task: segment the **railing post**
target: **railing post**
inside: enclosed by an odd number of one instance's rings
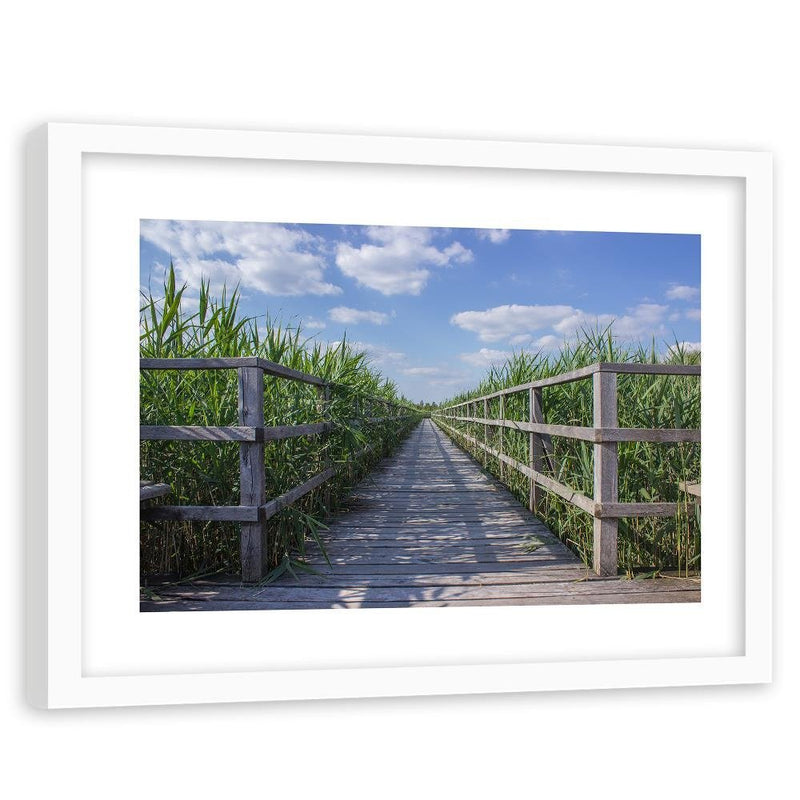
[[[489,445],[489,425],[484,423],[484,445],[487,449]],[[488,419],[488,400],[484,397],[483,404],[483,413],[484,419]],[[488,450],[484,450],[483,459],[484,468],[488,468]]]
[[[532,470],[539,473],[543,472],[543,439],[540,433],[529,432],[529,465]],[[530,388],[529,393],[529,422],[534,423],[544,423],[542,405],[542,388]],[[529,510],[535,514],[543,498],[544,493],[537,485],[535,479],[531,476],[529,490]]]
[[[499,428],[499,446],[498,450],[501,455],[504,454],[504,434],[505,428],[501,425]],[[500,421],[505,421],[505,395],[500,394]],[[503,461],[499,459],[499,472],[501,481],[505,481],[505,465]]]
[[[263,442],[240,443],[240,505],[260,507],[266,503],[265,448]],[[238,408],[239,424],[243,426],[264,427],[264,373],[259,367],[238,367]],[[267,556],[266,522],[260,521],[241,523],[240,545],[242,580],[247,583],[261,580]]]
[[[323,422],[330,422],[330,414],[331,387],[328,382],[317,388],[318,396],[318,409]],[[321,470],[323,471],[329,468],[331,464],[329,449],[329,440],[330,432],[321,434],[319,440],[320,452],[321,456],[320,461]],[[330,484],[327,480],[324,485],[323,496],[323,501],[325,506],[326,514],[330,513]]]
[[[618,442],[594,443],[594,497],[595,505],[606,503],[616,503],[618,499]],[[618,530],[618,518],[598,517],[596,508],[593,526],[593,564],[596,574],[604,576],[616,575],[618,567],[617,538]],[[618,427],[617,391],[617,374],[612,372],[596,372],[593,376],[593,423],[595,428]]]

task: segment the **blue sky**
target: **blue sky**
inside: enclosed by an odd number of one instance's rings
[[[242,295],[241,310],[250,316],[278,318],[293,325],[301,321],[304,332],[324,342],[337,342],[345,335],[369,353],[372,363],[412,401],[439,401],[475,385],[490,364],[502,362],[513,350],[555,349],[581,327],[613,324],[618,338],[649,343],[653,336],[662,350],[676,341],[700,347],[700,237],[696,235],[285,224],[162,220],[142,220],[140,244],[141,286],[160,294],[166,264],[173,259],[178,280],[188,284],[186,308],[191,312],[202,277],[210,280],[213,291],[239,284]]]

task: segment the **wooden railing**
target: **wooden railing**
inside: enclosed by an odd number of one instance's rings
[[[267,551],[267,521],[280,511],[331,480],[345,465],[334,465],[326,455],[323,470],[303,483],[275,498],[266,498],[265,443],[300,437],[329,436],[334,426],[329,414],[332,390],[337,386],[320,378],[259,358],[140,358],[140,370],[203,370],[236,369],[238,380],[238,426],[140,425],[140,440],[171,440],[239,443],[240,503],[235,506],[159,505],[141,509],[141,519],[150,521],[163,520],[183,520],[224,521],[241,523],[241,568],[243,582],[258,581],[263,577]],[[264,420],[265,374],[317,387],[319,414],[323,421],[306,424],[266,426]],[[417,415],[413,409],[376,397],[362,395],[354,402],[354,422],[403,424]],[[349,456],[351,462],[360,459],[376,448],[374,443]]]
[[[700,429],[618,428],[617,393],[617,374],[700,376],[701,366],[618,363],[597,363],[571,372],[515,386],[444,408],[434,414],[437,424],[499,461],[502,480],[506,465],[529,477],[529,509],[535,513],[541,499],[541,490],[550,491],[591,515],[594,519],[593,546],[593,568],[598,575],[615,575],[617,571],[617,538],[619,517],[666,516],[677,514],[678,504],[664,502],[642,503],[618,502],[618,442],[678,443],[683,442],[700,442]],[[559,436],[591,442],[594,446],[594,497],[589,497],[543,473],[544,462],[552,457],[551,436]],[[593,383],[593,425],[589,427],[545,423],[542,408],[542,388],[590,378]],[[505,429],[529,432],[529,464],[524,464],[503,452],[503,433]],[[505,397],[522,392],[529,392],[529,420],[523,421],[505,419]],[[447,422],[471,423],[483,426],[484,442]],[[489,447],[489,428],[499,428],[499,448]],[[490,401],[499,397],[500,418],[489,418]],[[483,417],[476,414],[476,408],[483,408]]]

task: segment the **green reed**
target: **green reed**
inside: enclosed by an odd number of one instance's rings
[[[265,444],[267,498],[276,497],[316,475],[329,462],[343,467],[333,480],[280,513],[269,522],[269,566],[274,572],[301,567],[307,541],[318,539],[326,517],[338,506],[351,485],[408,433],[416,418],[399,427],[397,422],[359,422],[353,410],[360,408],[362,418],[387,416],[372,397],[408,405],[394,384],[370,366],[366,353],[356,351],[346,339],[332,347],[304,337],[300,325],[284,325],[268,317],[258,320],[240,314],[238,289],[213,298],[206,282],[201,283],[198,310],[188,314],[181,305],[186,288],[176,286],[174,270],[170,267],[161,297],[142,293],[140,355],[144,358],[259,357],[323,379],[333,384],[326,418],[335,424],[328,437],[304,437]],[[232,443],[169,441],[144,441],[140,447],[140,477],[170,484],[169,504],[214,505],[239,505],[239,445]],[[142,371],[140,378],[140,425],[238,425],[237,370],[228,370]],[[140,564],[142,574],[176,574],[180,576],[217,572],[239,572],[239,526],[234,523],[206,522],[141,523]],[[317,386],[266,375],[264,397],[265,425],[288,425],[323,421]],[[354,455],[369,445],[371,453],[355,461]]]
[[[695,443],[661,444],[631,442],[619,444],[619,501],[624,502],[679,502],[679,513],[673,518],[622,518],[619,523],[619,568],[629,575],[675,571],[686,574],[700,570],[700,514],[679,489],[679,481],[700,481],[700,445]],[[601,361],[612,362],[700,364],[700,355],[675,344],[664,357],[659,356],[654,343],[648,348],[621,343],[610,328],[602,331],[583,331],[577,342],[565,343],[556,354],[517,352],[501,366],[492,367],[474,391],[459,395],[440,404],[446,406],[527,382],[570,371]],[[700,382],[699,377],[618,375],[618,414],[620,427],[665,428],[700,428]],[[548,491],[538,515],[587,565],[592,563],[592,517]],[[544,473],[591,497],[593,493],[593,448],[590,443],[552,436],[553,458],[545,460]],[[588,379],[542,388],[544,422],[591,427],[593,414],[592,381]],[[489,427],[488,445],[496,448],[503,435],[503,452],[522,463],[529,463],[529,433]],[[505,418],[527,421],[529,416],[527,391],[505,397]],[[522,502],[528,503],[528,479],[506,464],[503,468],[505,482]],[[447,423],[483,442],[484,428],[476,423]],[[499,461],[477,450],[472,454],[499,478],[501,471]],[[499,397],[490,401],[488,417],[499,418],[500,402]]]

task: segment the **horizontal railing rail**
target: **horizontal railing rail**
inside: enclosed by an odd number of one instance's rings
[[[140,358],[140,371],[205,370],[237,369],[238,426],[192,425],[140,425],[140,441],[175,441],[237,443],[240,449],[240,502],[238,506],[172,505],[157,505],[142,509],[141,519],[149,521],[220,521],[241,523],[241,568],[243,581],[251,582],[263,579],[267,553],[267,521],[284,509],[327,483],[344,468],[374,451],[377,444],[371,444],[348,456],[347,464],[334,465],[326,455],[319,473],[275,498],[266,498],[265,443],[318,435],[323,441],[335,430],[335,423],[329,419],[332,390],[340,385],[260,358]],[[316,386],[318,411],[323,421],[290,425],[264,425],[264,375],[272,376]],[[352,399],[356,416],[345,420],[350,424],[379,425],[389,423],[401,426],[420,414],[413,408],[368,394],[355,394]]]
[[[618,519],[624,517],[668,517],[677,514],[679,504],[666,502],[634,503],[618,501],[618,443],[623,442],[673,443],[700,443],[700,429],[674,428],[620,428],[618,422],[617,376],[621,374],[675,376],[701,376],[701,366],[599,362],[580,369],[510,387],[448,406],[433,413],[437,423],[453,436],[460,437],[487,456],[497,459],[502,480],[505,466],[511,467],[529,479],[529,509],[535,513],[541,502],[541,489],[553,493],[592,516],[594,520],[593,545],[593,567],[599,575],[616,575],[618,558],[617,547]],[[592,498],[543,473],[544,462],[548,461],[553,472],[551,435],[591,442],[594,446],[594,487]],[[589,378],[593,380],[593,426],[547,424],[544,420],[541,389]],[[528,457],[530,463],[525,464],[503,452],[503,431],[510,429],[529,433]],[[523,392],[528,392],[529,419],[525,421],[505,418],[505,399]],[[459,422],[482,426],[484,442],[451,424]],[[489,446],[489,429],[499,429],[499,447]],[[500,399],[500,417],[489,416],[490,401]],[[482,416],[475,410],[481,405]]]

